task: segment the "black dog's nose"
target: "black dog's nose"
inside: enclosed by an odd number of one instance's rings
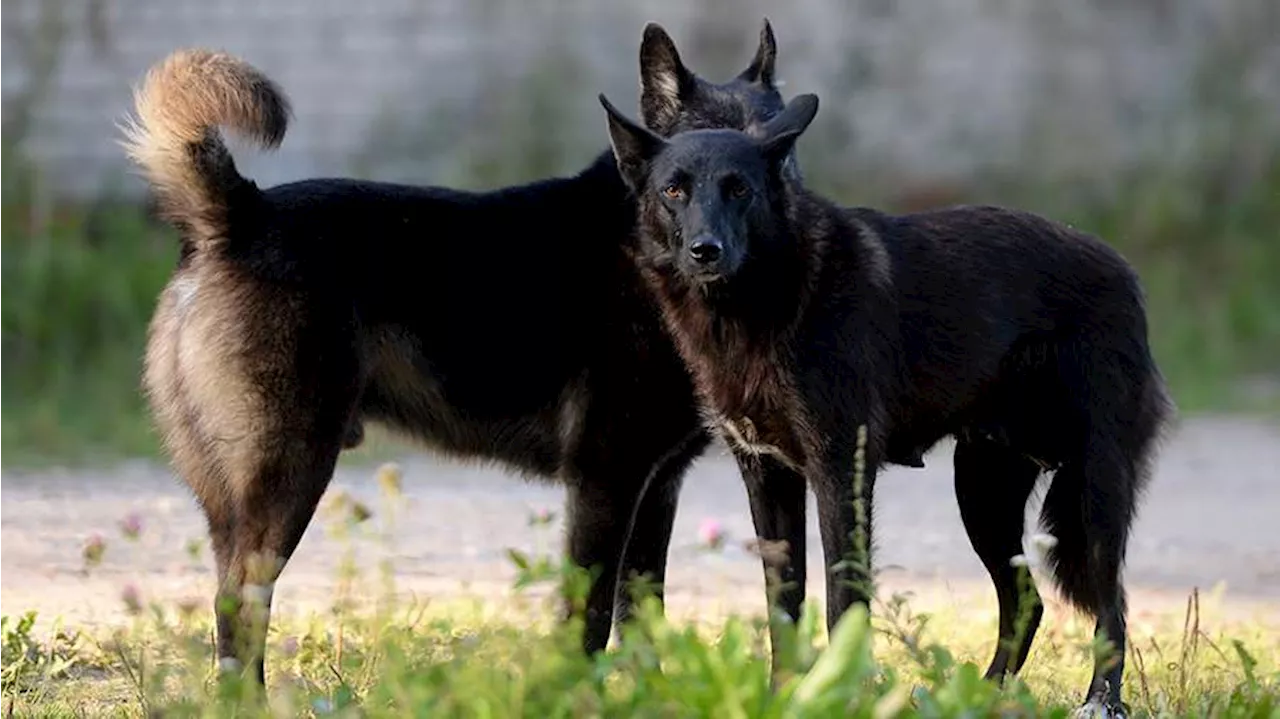
[[[692,243],[689,249],[690,254],[694,261],[700,264],[710,264],[718,261],[722,253],[723,247],[719,240],[712,238],[699,238]]]

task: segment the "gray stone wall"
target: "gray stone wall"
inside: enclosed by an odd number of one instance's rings
[[[892,182],[959,182],[983,172],[1105,178],[1138,161],[1191,158],[1217,143],[1274,142],[1280,135],[1280,3],[1275,0],[1073,0],[1067,3],[1008,0],[796,0],[790,3],[650,0],[623,3],[552,0],[5,0],[1,68],[6,152],[16,147],[39,166],[42,185],[54,194],[136,193],[142,189],[116,144],[116,122],[129,109],[131,85],[151,63],[178,47],[202,44],[240,54],[278,80],[294,102],[296,118],[282,148],[269,156],[238,151],[242,170],[264,184],[333,173],[482,187],[576,167],[606,145],[597,91],[635,105],[638,40],[645,21],[658,20],[672,33],[690,65],[711,79],[734,73],[749,59],[761,17],[770,16],[778,36],[784,94],[817,91],[823,102],[814,139],[803,150],[821,172],[868,172]]]

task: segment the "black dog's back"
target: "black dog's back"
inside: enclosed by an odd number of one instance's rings
[[[335,323],[354,317],[353,335],[367,385],[360,413],[416,435],[440,449],[466,455],[486,453],[539,476],[555,475],[560,465],[563,439],[557,414],[564,395],[583,379],[592,362],[618,362],[635,354],[617,355],[601,339],[615,329],[625,332],[661,331],[651,301],[639,291],[625,292],[615,268],[630,272],[615,248],[599,236],[623,237],[630,233],[634,214],[608,154],[577,175],[484,193],[341,179],[315,179],[273,187],[232,205],[231,231],[222,256],[259,280],[304,291],[311,307],[329,307]]]
[[[1088,388],[1073,366],[1089,338],[1108,338],[1112,363],[1137,375],[1152,375],[1134,391],[1147,392],[1146,384],[1160,384],[1146,339],[1147,330],[1142,291],[1135,271],[1116,251],[1094,237],[1030,213],[989,206],[959,206],[897,217],[862,208],[847,211],[857,231],[873,233],[891,259],[892,285],[900,316],[904,396],[897,403],[912,412],[890,413],[902,418],[895,442],[928,445],[946,435],[968,431],[1019,447],[1048,466],[1057,465],[1082,442],[1078,429],[1086,411],[1085,398]],[[1163,390],[1152,386],[1153,397],[1115,397],[1116,402],[1148,403],[1157,415]]]
[[[543,181],[487,193],[340,179],[315,179],[269,188],[254,202],[237,205],[226,254],[272,280],[307,282],[332,279],[333,291],[345,293],[360,303],[361,314],[370,322],[402,322],[423,314],[444,314],[447,299],[464,309],[479,301],[515,314],[565,295],[590,294],[592,282],[600,283],[599,262],[611,252],[596,239],[599,234],[626,235],[633,221],[610,158],[604,157],[578,176]],[[441,312],[422,312],[436,306]]]

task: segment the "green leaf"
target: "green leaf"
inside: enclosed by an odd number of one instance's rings
[[[509,548],[507,551],[507,555],[511,560],[519,569],[527,571],[530,569],[530,563],[526,554],[514,548]]]

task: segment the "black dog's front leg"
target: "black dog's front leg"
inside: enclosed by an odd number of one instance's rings
[[[735,450],[735,455],[746,486],[765,576],[770,615],[770,633],[775,659],[781,640],[776,622],[772,621],[775,610],[781,610],[794,624],[799,618],[802,604],[805,598],[806,566],[806,484],[803,476],[772,457],[755,455]]]
[[[826,574],[828,631],[832,630],[848,608],[856,602],[868,607],[873,594],[871,546],[872,542],[872,508],[877,464],[871,456],[865,457],[862,472],[855,473],[854,451],[836,453],[836,457],[823,463],[822,468],[809,472],[809,481],[816,495]]]

